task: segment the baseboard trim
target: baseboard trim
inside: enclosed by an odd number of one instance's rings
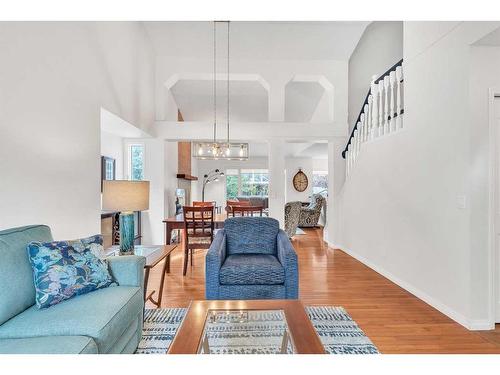
[[[330,247],[341,250],[359,261],[373,270],[407,291],[450,318],[461,325],[470,330],[489,330],[494,328],[490,321],[482,320],[470,320],[460,313],[432,297],[426,293],[396,276],[377,265],[343,245],[336,245],[329,243]]]
[[[495,328],[495,324],[488,320],[473,320],[469,322],[469,327],[465,327],[471,330],[494,330]]]

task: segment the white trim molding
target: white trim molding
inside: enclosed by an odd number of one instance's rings
[[[495,113],[494,104],[495,100],[500,94],[500,87],[493,87],[489,89],[488,101],[489,119],[489,258],[488,273],[489,293],[490,299],[489,304],[490,316],[489,323],[494,329],[497,318],[500,314],[499,286],[497,285],[500,280],[498,265],[498,253],[496,235],[499,224],[496,218],[496,209],[499,198],[496,184],[498,179],[497,173],[499,160],[497,157],[500,145],[498,145],[498,131],[495,119]]]

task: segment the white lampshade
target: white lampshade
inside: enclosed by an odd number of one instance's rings
[[[150,185],[149,181],[137,181],[115,180],[103,180],[103,186],[102,209],[109,211],[141,211],[149,209],[149,189]]]

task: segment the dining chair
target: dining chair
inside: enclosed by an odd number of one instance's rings
[[[248,201],[229,200],[227,200],[226,203],[226,207],[225,209],[228,214],[232,211],[232,207],[235,206],[250,206],[250,202]]]
[[[211,204],[210,206],[183,206],[184,220],[184,256],[183,275],[186,275],[187,270],[188,258],[190,256],[191,267],[193,264],[193,249],[208,249],[213,241],[214,231],[214,208]]]
[[[191,204],[195,207],[208,207],[212,206],[214,207],[216,206],[216,202],[214,201],[205,202],[201,201],[193,201],[193,204]]]
[[[237,205],[235,205],[231,207],[231,211],[228,211],[228,217],[243,216],[254,216],[254,213],[259,213],[259,217],[260,215],[262,218],[263,208],[262,206]]]

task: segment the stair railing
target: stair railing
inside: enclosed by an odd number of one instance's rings
[[[404,93],[403,60],[401,60],[379,77],[373,76],[370,87],[350,136],[349,140],[341,156],[346,160],[346,178],[352,170],[362,149],[362,145],[377,138],[385,136],[398,131],[403,128],[404,101],[403,103]]]

